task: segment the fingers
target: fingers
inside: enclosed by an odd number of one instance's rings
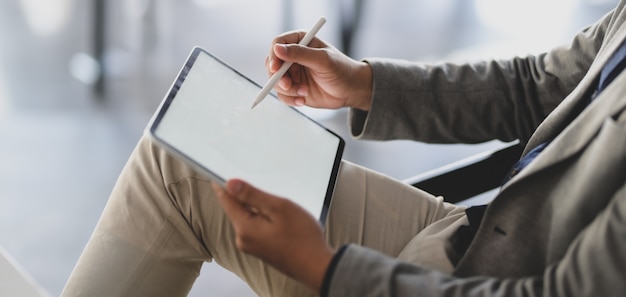
[[[273,198],[270,195],[238,179],[231,179],[226,184],[226,188],[230,195],[231,195],[242,203],[252,213],[268,216],[272,211]]]
[[[272,41],[270,49],[268,56],[272,59],[276,59],[274,51],[274,46],[277,44],[298,44],[305,36],[306,32],[302,31],[290,31],[292,32],[287,32],[278,36]],[[308,47],[321,48],[326,46],[326,43],[317,38],[313,38],[309,44],[307,45]],[[279,68],[282,63],[281,59],[271,61],[276,64],[272,66],[273,72],[274,72]]]
[[[280,204],[282,198],[276,197],[257,189],[241,180],[234,179],[228,181],[224,188],[214,183],[213,188],[224,211],[232,224],[236,234],[236,245],[241,251],[258,256],[263,250],[263,245],[258,242],[268,238],[275,228],[276,223],[280,220],[277,215],[275,209],[277,204]]]
[[[282,65],[283,61],[276,56],[274,46],[277,44],[296,44],[304,37],[305,33],[303,32],[298,32],[292,31],[294,32],[288,32],[278,36],[272,41],[268,55],[266,61],[266,69],[268,70],[268,74],[270,75],[276,72]]]
[[[316,48],[314,47],[296,44],[274,44],[273,47],[274,58],[270,57],[270,71],[276,72],[283,62],[280,61],[292,62],[309,68],[316,69],[325,64],[324,61],[328,60],[328,54],[326,48]]]
[[[241,218],[250,217],[250,211],[239,201],[234,197],[228,194],[226,190],[216,183],[212,183],[212,186],[215,193],[227,216],[230,218],[234,225],[239,225],[234,223],[241,221]]]
[[[279,99],[286,104],[292,106],[302,106],[307,104],[306,98],[309,96],[309,84],[314,83],[311,79],[311,73],[329,71],[323,67],[329,67],[329,54],[326,49],[331,48],[324,42],[317,38],[313,38],[307,46],[297,44],[305,36],[305,32],[293,31],[280,35],[273,40],[269,55],[266,57],[265,64],[269,77],[278,71],[284,62],[290,62],[294,63],[286,74],[279,81],[275,88]]]
[[[308,80],[312,77],[306,73],[310,71],[321,71],[324,64],[324,60],[327,56],[324,50],[311,48],[304,46],[291,44],[287,45],[283,44],[274,45],[276,56],[274,63],[269,57],[268,73],[271,75],[280,67],[281,61],[290,62],[294,63],[286,75],[280,79],[275,89],[279,95],[279,99],[288,105],[295,106],[302,106],[306,104],[306,98],[309,93]]]
[[[269,53],[266,62],[266,68],[270,74],[270,75],[276,72],[282,65],[283,61],[292,62],[308,66],[311,61],[314,61],[315,57],[308,57],[310,50],[320,50],[329,46],[323,41],[314,37],[308,45],[299,45],[298,43],[304,36],[306,32],[295,31],[286,33],[277,37],[272,41]]]
[[[277,95],[280,100],[286,104],[292,106],[304,106],[306,103],[306,97],[308,94],[308,87],[305,85],[293,85],[288,77],[284,77],[285,80],[289,80],[287,83],[277,86]]]

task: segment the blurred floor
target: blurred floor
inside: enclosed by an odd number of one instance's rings
[[[263,61],[272,38],[285,29],[284,4],[288,1],[218,0],[106,1],[107,28],[104,71],[106,80],[105,95],[95,97],[88,83],[94,73],[83,53],[91,53],[91,26],[93,18],[91,2],[71,0],[9,0],[0,2],[0,211],[0,243],[53,297],[59,294],[95,224],[118,174],[139,137],[148,119],[166,91],[192,46],[201,45],[259,83],[265,80]],[[472,58],[474,54],[505,55],[542,49],[562,41],[609,10],[616,1],[551,1],[545,0],[507,1],[504,9],[499,0],[373,1],[366,2],[362,24],[355,37],[353,57],[382,56],[411,59],[434,60],[446,57]],[[332,112],[304,109],[306,113],[347,138],[345,158],[399,178],[405,178],[499,145],[497,142],[477,145],[429,145],[404,141],[372,142],[351,140],[345,125],[346,110]],[[308,28],[320,14],[330,20],[318,35],[338,45],[339,20],[338,1],[300,1],[293,2],[290,22],[294,28]],[[252,292],[233,275],[212,264],[205,266],[190,296],[252,296]],[[529,6],[535,15],[522,14]],[[554,21],[555,10],[563,17]],[[540,5],[546,9],[532,9]]]

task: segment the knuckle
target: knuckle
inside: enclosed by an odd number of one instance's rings
[[[244,242],[242,241],[240,237],[237,237],[236,242],[236,247],[240,250],[246,252],[248,251],[248,245]]]
[[[248,252],[251,250],[252,242],[252,237],[247,234],[239,234],[236,240],[236,244],[237,248],[241,250],[241,251]]]
[[[293,97],[287,96],[289,95],[279,93],[278,96],[279,100],[285,104],[292,106],[295,104],[295,100]],[[283,91],[281,90],[281,92],[285,92]]]
[[[240,191],[239,189],[238,197],[245,202],[247,202],[249,199],[251,195],[251,188],[249,185],[245,184],[243,186],[242,184]]]

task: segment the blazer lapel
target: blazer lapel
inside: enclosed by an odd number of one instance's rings
[[[549,139],[553,139],[550,145],[531,163],[508,183],[505,188],[519,180],[536,172],[561,161],[571,156],[585,147],[597,133],[606,118],[614,115],[626,107],[626,71],[622,72],[581,114],[572,121],[571,120],[575,114],[577,106],[587,100],[595,88],[595,83],[602,68],[621,43],[626,37],[626,28],[622,27],[601,50],[588,72],[579,85],[545,120],[538,128],[529,141],[524,153]]]
[[[555,109],[538,127],[530,139],[523,153],[523,155],[538,145],[552,139],[564,129],[570,122],[572,117],[576,112],[576,108],[585,102],[596,88],[596,84],[601,71],[604,66],[626,37],[626,27],[622,26],[608,42],[600,49],[596,59],[590,67],[587,74],[581,81],[575,90],[567,97]]]

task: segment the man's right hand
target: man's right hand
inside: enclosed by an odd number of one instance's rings
[[[270,76],[278,70],[284,61],[294,63],[286,74],[280,80],[275,88],[281,101],[289,105],[296,106],[304,105],[317,108],[337,109],[343,107],[350,107],[369,111],[372,88],[372,74],[369,64],[352,59],[316,37],[306,46],[296,44],[304,37],[305,32],[288,32],[277,37],[273,40],[270,53],[266,60],[266,68]]]

